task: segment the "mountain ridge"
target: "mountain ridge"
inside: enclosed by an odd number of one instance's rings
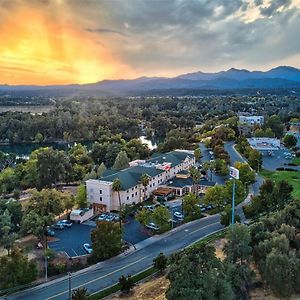
[[[156,90],[189,89],[251,89],[285,89],[300,88],[300,69],[289,66],[279,66],[266,71],[250,71],[246,69],[241,69],[231,68],[227,70],[213,73],[207,73],[200,71],[183,74],[173,77],[150,77],[144,76],[134,79],[126,79],[110,80],[106,79],[99,82],[84,84],[50,85],[46,86],[32,85],[0,85],[0,92],[27,91],[54,91],[66,93],[70,93],[79,92],[89,94],[97,93],[110,94],[134,94],[147,91]]]

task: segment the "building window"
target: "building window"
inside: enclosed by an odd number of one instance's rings
[[[135,194],[137,197],[137,192]]]
[[[132,192],[134,189],[135,188],[132,188]]]
[[[134,196],[134,194],[132,194],[132,199]]]
[[[102,201],[102,197],[100,197],[99,200]]]
[[[127,196],[127,200],[129,200],[129,196]]]
[[[102,194],[102,190],[98,191],[101,193],[99,194]]]

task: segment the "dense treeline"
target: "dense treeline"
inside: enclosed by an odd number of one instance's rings
[[[300,117],[300,98],[296,96],[226,96],[207,96],[205,97],[147,97],[108,99],[97,99],[93,98],[83,99],[69,99],[65,100],[57,99],[55,108],[47,113],[35,114],[16,112],[7,112],[0,114],[0,142],[15,143],[24,142],[97,140],[104,134],[114,134],[121,133],[126,140],[137,137],[144,128],[148,136],[154,134],[158,137],[165,138],[170,131],[176,129],[189,133],[196,123],[202,123],[209,120],[204,129],[209,129],[210,123],[212,128],[216,125],[217,121],[227,119],[236,113],[245,111],[249,112],[253,111],[265,115],[277,115],[282,122],[286,122],[293,116]],[[274,132],[277,137],[283,128],[273,128],[274,123],[272,119],[266,123]]]
[[[167,276],[170,281],[170,285],[166,293],[167,299],[248,299],[253,283],[261,280],[263,284],[271,289],[280,299],[299,294],[300,290],[299,274],[300,270],[300,242],[299,237],[300,221],[300,209],[299,200],[294,200],[282,210],[263,218],[258,222],[249,227],[245,225],[236,225],[228,231],[226,244],[223,248],[224,259],[217,258],[214,246],[202,244],[172,255],[170,261],[171,265]],[[255,271],[259,271],[261,278],[256,278]]]

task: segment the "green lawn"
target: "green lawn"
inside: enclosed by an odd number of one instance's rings
[[[277,182],[281,180],[285,180],[289,182],[294,188],[292,195],[300,200],[300,172],[286,171],[270,171],[264,170],[259,173],[265,178],[268,178]]]
[[[292,162],[293,164],[300,165],[300,157],[297,157],[293,159]]]

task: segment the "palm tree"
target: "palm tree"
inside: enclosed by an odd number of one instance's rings
[[[87,289],[85,288],[79,288],[74,290],[73,290],[71,298],[73,300],[86,300],[90,297],[88,297]]]
[[[122,205],[120,196],[120,192],[122,188],[122,184],[120,179],[118,178],[114,179],[113,182],[112,187],[113,191],[114,191],[118,193],[119,207],[120,216],[119,220],[120,228],[122,227],[121,218],[121,213]]]
[[[146,187],[148,186],[150,179],[149,181],[149,177],[145,172],[143,175],[142,173],[141,180],[140,178],[142,184],[144,188],[144,199],[143,199],[145,202],[146,198]]]
[[[194,187],[198,185],[196,184],[198,184],[200,179],[201,179],[201,174],[198,169],[194,168],[196,167],[191,167],[190,170],[190,175],[192,179]],[[195,193],[196,195],[196,190],[198,190],[194,188]]]

